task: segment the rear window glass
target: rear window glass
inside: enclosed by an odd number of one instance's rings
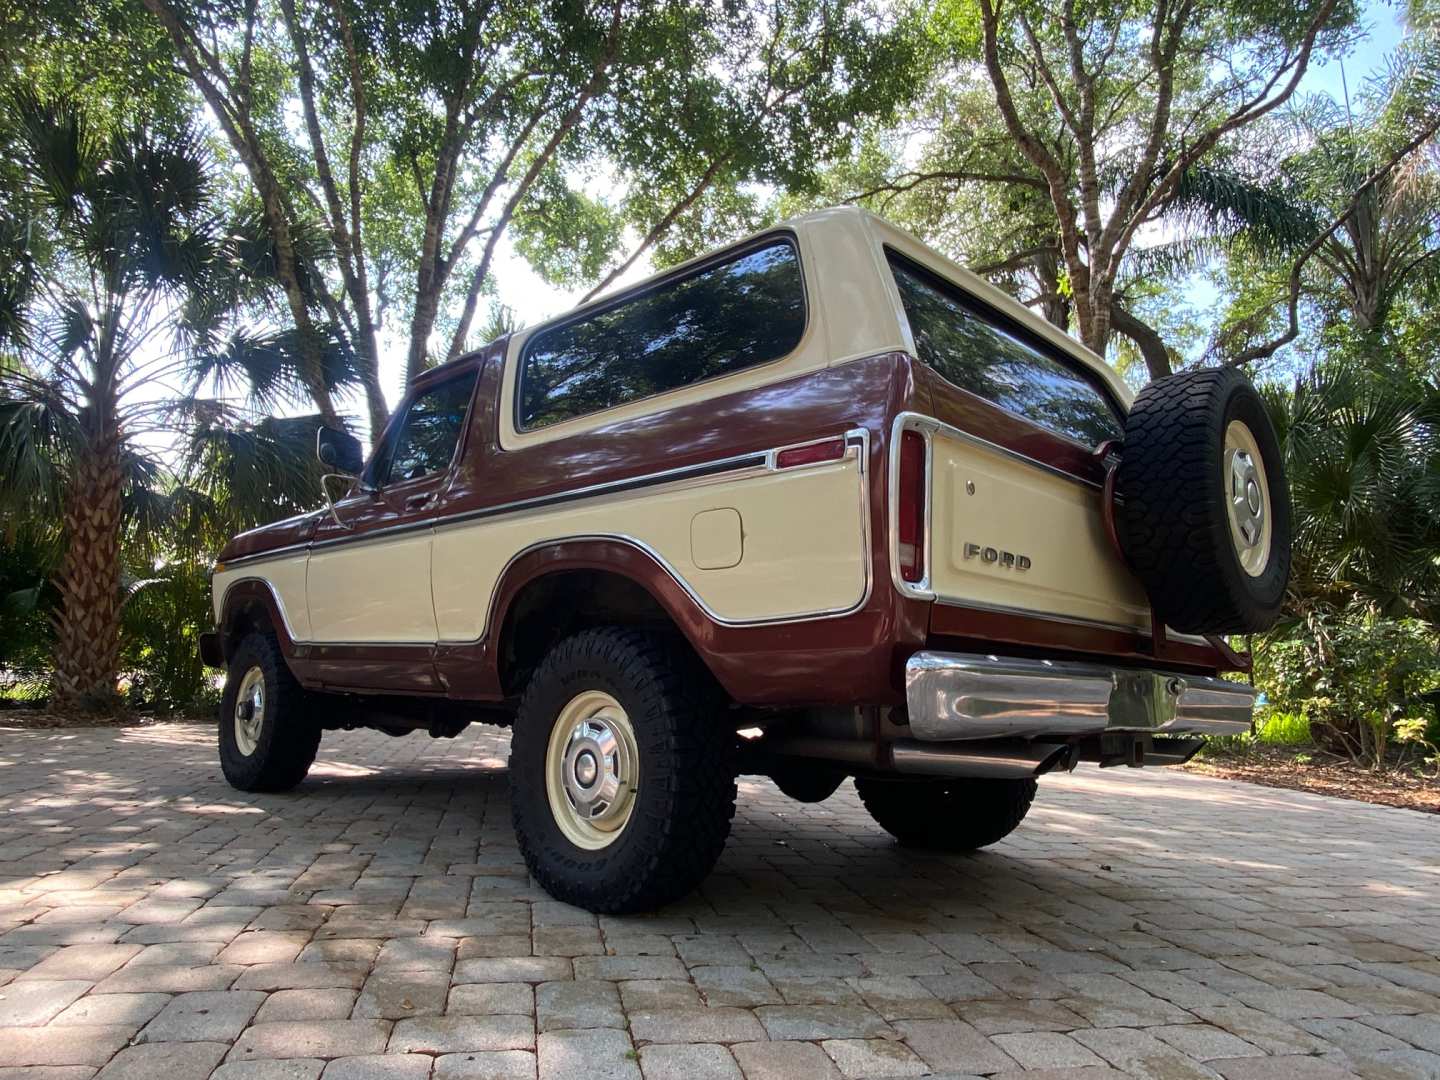
[[[594,313],[537,334],[526,346],[521,365],[517,403],[517,424],[522,430],[542,427],[776,360],[797,347],[805,329],[805,297],[798,254],[792,241],[778,237],[753,246]]]
[[[1121,436],[1121,425],[1106,396],[1084,375],[1027,342],[957,288],[902,257],[889,252],[889,260],[920,359],[948,381],[1026,419],[1091,446]]]

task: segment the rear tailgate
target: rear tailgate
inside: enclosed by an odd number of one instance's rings
[[[1115,553],[1107,537],[1101,514],[1101,491],[1089,482],[932,419],[912,416],[906,426],[927,436],[929,447],[929,586],[936,599],[975,607],[1106,624],[1149,633],[1149,606],[1141,587]]]
[[[895,437],[908,428],[926,439],[928,552],[921,594],[971,607],[1108,626],[1148,634],[1149,605],[1141,587],[1107,539],[1101,511],[1103,473],[1095,449],[1123,436],[1124,401],[1109,375],[928,266],[894,250],[886,255],[918,360],[916,405],[924,411],[900,416]]]

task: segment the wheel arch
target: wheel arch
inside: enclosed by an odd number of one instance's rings
[[[222,656],[227,662],[240,641],[250,632],[272,632],[279,642],[282,653],[288,664],[294,652],[294,644],[281,606],[272,586],[262,578],[246,578],[230,584],[225,593],[218,625],[219,641]]]
[[[646,626],[674,630],[718,681],[725,685],[707,656],[719,625],[665,565],[639,544],[617,537],[582,537],[547,542],[518,554],[502,572],[494,594],[488,625],[495,629],[491,654],[498,683],[507,696],[517,692],[542,656],[560,640],[582,630],[605,625]]]

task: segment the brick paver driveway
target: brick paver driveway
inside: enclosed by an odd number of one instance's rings
[[[792,803],[765,782],[743,779],[740,813],[727,855],[700,895],[649,918],[599,918],[551,901],[530,883],[512,838],[505,790],[505,734],[475,727],[453,742],[365,733],[329,735],[314,773],[296,795],[244,797],[222,783],[207,727],[0,733],[0,1077],[196,1080],[536,1077],[828,1078],[931,1074],[1106,1078],[1440,1077],[1440,821],[1431,816],[1177,774],[1087,771],[1045,782],[1028,823],[1012,839],[977,857],[944,857],[901,851],[869,821],[849,788],[818,807]]]

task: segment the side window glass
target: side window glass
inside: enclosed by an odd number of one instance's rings
[[[520,429],[535,429],[783,358],[797,346],[806,328],[805,294],[798,253],[790,239],[773,239],[653,287],[619,303],[537,334],[527,345],[521,364],[516,419]]]
[[[1108,399],[1083,373],[1060,362],[1000,324],[979,305],[949,283],[891,253],[890,262],[919,358],[952,384],[988,400],[1010,412],[1092,447],[1122,434],[1121,425]]]
[[[468,373],[437,385],[411,400],[401,424],[395,435],[381,451],[371,481],[379,487],[416,479],[446,470],[451,464],[462,432],[476,379],[476,372]]]

